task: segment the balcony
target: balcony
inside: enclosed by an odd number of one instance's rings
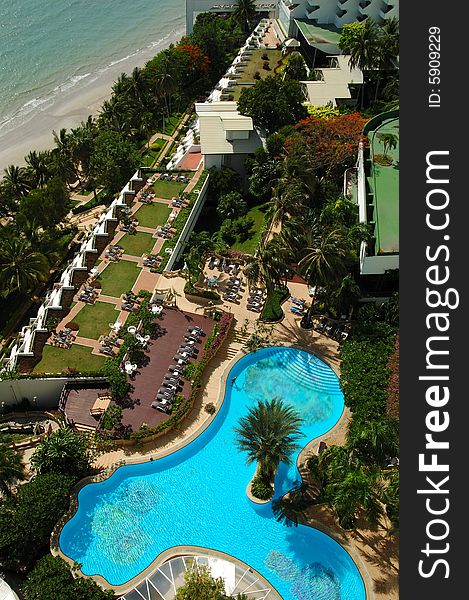
[[[342,10],[344,9],[337,11],[336,16],[340,19],[345,15],[347,14],[347,10]]]

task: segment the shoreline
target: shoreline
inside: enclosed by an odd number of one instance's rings
[[[111,96],[113,83],[122,72],[130,74],[135,67],[141,67],[161,51],[178,41],[184,34],[184,28],[170,31],[162,41],[136,55],[130,57],[97,74],[93,81],[82,80],[74,87],[62,92],[50,106],[40,107],[28,120],[0,136],[0,171],[2,175],[5,168],[12,164],[19,166],[25,166],[24,158],[30,151],[51,150],[54,146],[52,131],[59,132],[61,128],[71,129],[76,127],[90,115],[96,116],[99,112],[103,102]]]

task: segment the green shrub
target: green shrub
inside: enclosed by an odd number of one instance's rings
[[[191,286],[189,282],[186,282],[184,289],[184,293],[187,294],[215,301],[219,301],[221,297],[218,293],[210,290],[201,290]]]
[[[211,415],[215,413],[216,409],[215,405],[212,403],[207,403],[205,407],[205,411],[209,414]]]
[[[15,571],[21,571],[32,566],[38,558],[45,554],[49,550],[50,536],[56,523],[69,508],[70,492],[77,478],[55,473],[48,473],[43,475],[37,475],[29,482],[21,486],[16,495],[6,500],[3,504],[0,513],[0,561],[3,567]]]
[[[263,309],[260,316],[260,320],[271,322],[278,321],[284,317],[283,309],[281,307],[281,303],[284,302],[289,295],[289,291],[288,288],[279,288],[274,290],[272,294],[267,298]]]
[[[101,423],[101,428],[108,430],[113,430],[116,426],[120,424],[122,420],[123,411],[121,407],[112,403],[106,410],[102,418]]]
[[[256,477],[252,480],[251,487],[251,492],[253,496],[261,500],[267,500],[271,498],[273,494],[272,487],[265,483],[260,476],[256,475]]]

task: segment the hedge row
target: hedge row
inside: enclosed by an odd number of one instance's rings
[[[383,322],[376,322],[357,325],[352,339],[343,343],[340,350],[341,368],[341,382],[344,393],[345,404],[352,410],[354,419],[377,419],[385,415],[388,396],[388,382],[391,371],[389,367],[389,359],[395,348],[395,329]]]
[[[281,305],[289,296],[289,292],[288,288],[280,288],[274,290],[272,294],[267,298],[263,309],[259,318],[263,321],[271,322],[278,321],[283,318],[284,314]]]

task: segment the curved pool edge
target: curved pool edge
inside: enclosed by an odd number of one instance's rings
[[[159,554],[146,569],[124,584],[117,586],[111,586],[105,578],[100,575],[84,575],[79,569],[77,572],[79,576],[86,578],[92,577],[98,585],[105,590],[111,589],[119,596],[126,594],[148,577],[163,564],[172,559],[182,556],[191,555],[196,556],[203,555],[207,555],[220,558],[248,569],[252,572],[270,588],[275,600],[283,600],[282,596],[278,592],[271,582],[250,565],[231,555],[212,548],[199,546],[180,546],[182,545],[169,548]]]
[[[125,460],[104,477],[90,476],[79,481],[71,493],[70,509],[58,522],[51,535],[51,554],[59,556],[71,566],[76,567],[76,562],[61,551],[58,541],[61,531],[67,522],[74,517],[78,509],[78,493],[87,485],[104,481],[109,478],[122,466],[144,463],[160,459],[175,453],[190,444],[206,430],[216,418],[224,403],[228,378],[229,373],[236,364],[249,353],[239,352],[227,364],[222,374],[215,412],[208,417],[196,430],[185,439],[170,448],[156,452],[144,457],[138,457],[133,460]],[[182,551],[177,551],[172,554],[177,548],[209,550],[220,554],[247,566],[267,582],[269,582],[249,565],[230,555],[208,548],[193,546],[175,546],[166,550],[158,555],[143,571],[124,584],[118,586],[112,585],[101,575],[85,575],[79,568],[75,568],[76,574],[84,578],[92,577],[104,590],[111,589],[120,594],[126,593],[141,581],[147,575],[165,561],[180,555]],[[356,549],[351,546],[347,540],[342,540],[337,532],[317,521],[314,525],[302,522],[301,525],[318,530],[332,539],[347,552],[357,569],[364,584],[366,600],[374,600],[373,586],[371,577]],[[305,455],[318,441],[326,436],[330,437],[333,433],[346,425],[350,417],[350,410],[344,405],[342,413],[335,425],[323,434],[312,439],[299,452],[296,463],[297,468],[305,459]],[[322,354],[296,344],[276,344],[268,348],[292,348],[312,354],[327,365],[339,378],[340,372],[339,368]],[[126,591],[117,591],[125,588]],[[280,599],[282,598],[275,589]],[[275,588],[269,583],[269,587]]]

